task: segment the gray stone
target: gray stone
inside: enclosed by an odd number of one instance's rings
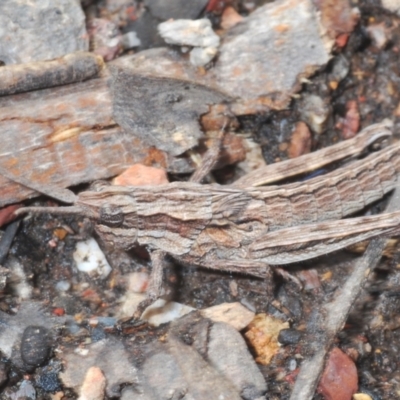
[[[143,397],[137,397],[140,399],[152,399],[156,400],[169,398],[174,399],[194,399],[198,400],[221,399],[240,400],[241,397],[232,383],[216,371],[190,346],[185,345],[174,338],[170,338],[167,344],[152,346],[151,350],[153,354],[148,357],[143,365],[142,372],[144,377],[143,388]]]
[[[316,11],[311,0],[279,0],[259,8],[248,17],[233,27],[228,33],[219,49],[220,53],[214,71],[218,86],[227,93],[240,99],[237,106],[233,111],[240,114],[265,110],[270,107],[280,109],[286,107],[291,99],[291,95],[300,88],[300,79],[311,74],[320,67],[326,64],[330,58],[330,49],[318,28],[319,24]]]
[[[194,19],[198,17],[207,4],[209,0],[167,0],[169,1],[161,0],[145,0],[145,5],[150,11],[153,16],[162,20],[166,20],[171,18],[178,19]]]
[[[85,17],[78,0],[38,0],[34,1],[26,0],[8,0],[0,2],[0,60],[6,64],[16,64],[34,61],[54,59],[75,51],[87,51],[89,46],[85,25]]]
[[[191,64],[197,67],[204,66],[210,62],[216,55],[217,53],[217,49],[213,47],[202,48],[200,47],[194,47],[190,52],[190,60]]]
[[[59,374],[64,385],[73,389],[78,392],[82,385],[87,371],[90,367],[95,366],[101,369],[107,381],[106,388],[106,394],[110,397],[120,397],[120,389],[122,385],[137,384],[138,381],[137,370],[129,359],[128,353],[122,343],[118,339],[110,338],[95,343],[87,347],[87,353],[76,353],[72,348],[70,352],[65,351],[64,361],[66,362],[66,370]]]
[[[218,371],[231,381],[238,390],[243,398],[247,400],[254,400],[262,395],[266,392],[267,388],[265,381],[253,358],[249,352],[242,336],[232,327],[223,323],[215,323],[211,328],[207,354],[210,364]]]

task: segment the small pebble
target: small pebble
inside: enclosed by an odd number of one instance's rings
[[[372,397],[367,394],[361,393],[357,393],[353,395],[352,400],[373,400]]]
[[[309,153],[311,150],[312,140],[312,136],[310,131],[307,125],[304,122],[300,121],[295,125],[293,132],[291,136],[290,143],[288,150],[288,155],[291,159],[299,156],[305,154]]]
[[[42,368],[41,371],[38,371],[35,380],[36,386],[40,388],[46,392],[53,392],[57,391],[61,389],[61,384],[59,380],[58,375],[61,369],[61,364],[55,365],[49,365]]]
[[[57,291],[64,292],[68,291],[70,288],[71,287],[71,283],[67,281],[63,280],[58,282],[57,282],[55,287]]]
[[[289,328],[289,324],[279,319],[266,314],[258,314],[254,319],[249,326],[245,336],[253,348],[256,355],[256,362],[257,362],[263,365],[268,365],[271,361],[273,357],[278,351],[279,347],[278,338],[279,332],[283,329]]]
[[[357,369],[352,359],[338,348],[334,348],[329,354],[323,374],[322,374],[318,388],[318,393],[320,393],[324,396],[325,400],[351,400],[353,394],[355,394],[358,388],[358,382]]]
[[[189,55],[190,62],[193,66],[200,67],[207,65],[216,56],[218,51],[217,48],[213,47],[202,48],[200,47],[194,47],[190,52],[190,57]]]
[[[388,42],[389,38],[389,36],[387,28],[384,23],[379,23],[381,24],[372,24],[367,27],[367,32],[373,43],[376,47],[380,49],[380,50],[384,48]]]
[[[278,338],[278,342],[282,344],[283,345],[290,345],[297,344],[300,340],[303,335],[303,332],[299,331],[298,330],[289,328],[290,329],[282,329],[279,333]]]
[[[36,393],[35,389],[32,384],[29,380],[23,380],[20,386],[18,391],[15,394],[13,398],[15,400],[35,400],[36,398]]]
[[[158,25],[158,30],[161,37],[169,44],[184,46],[203,47],[205,48],[210,47],[216,48],[220,45],[220,40],[219,38],[212,29],[211,23],[208,19],[191,20],[180,19],[167,21]]]
[[[328,78],[331,89],[336,89],[340,82],[346,77],[348,73],[350,68],[350,64],[346,57],[342,54],[341,54],[336,57],[335,58],[333,62],[332,71],[329,73]]]
[[[80,396],[79,396],[78,400],[100,400],[104,399],[104,395],[106,384],[106,380],[100,368],[96,367],[90,367],[87,372],[84,379],[80,392]]]
[[[137,186],[160,185],[169,183],[167,175],[165,170],[158,168],[146,166],[142,164],[134,164],[119,175],[113,179],[113,184],[121,186]]]
[[[294,371],[297,367],[297,361],[295,359],[291,358],[289,361],[288,367],[289,371]]]
[[[222,303],[222,304],[204,309],[200,312],[203,317],[208,318],[215,322],[222,322],[226,323],[230,325],[239,331],[243,329],[254,319],[255,313],[251,311],[239,303],[237,302],[235,303]]]
[[[175,302],[168,302],[163,299],[158,299],[158,300],[151,305],[152,306],[147,307],[142,316],[141,319],[148,321],[148,323],[154,326],[158,326],[164,323],[167,323],[177,319],[189,313],[195,309],[191,307]]]
[[[301,106],[300,112],[302,119],[310,128],[313,132],[317,134],[321,134],[324,130],[329,117],[331,112],[330,107],[326,104],[322,98],[316,95],[311,94],[304,96]]]
[[[223,12],[221,19],[221,27],[226,30],[231,28],[243,20],[243,18],[233,7],[229,6],[228,5]]]
[[[101,250],[96,241],[92,237],[90,239],[76,243],[76,249],[73,255],[74,260],[76,264],[77,269],[82,272],[88,273],[90,275],[96,275],[104,279],[109,275],[112,269],[105,257],[104,253]]]
[[[25,330],[22,337],[20,350],[22,359],[25,364],[30,367],[37,367],[42,365],[46,362],[50,355],[51,347],[52,342],[50,332],[49,330],[42,326],[28,326]]]
[[[128,286],[127,290],[131,292],[138,293],[144,293],[146,292],[149,280],[149,274],[145,272],[133,272],[124,277],[124,279],[128,282]]]
[[[133,31],[130,31],[122,35],[121,39],[121,43],[124,49],[130,49],[136,47],[140,47],[142,43],[140,39],[138,38],[137,33]]]
[[[14,211],[18,210],[21,206],[20,204],[14,204],[0,209],[0,227],[7,224],[15,219]]]

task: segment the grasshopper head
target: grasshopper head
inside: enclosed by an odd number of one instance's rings
[[[132,188],[121,187],[117,186],[108,186],[99,188],[95,191],[86,191],[81,193],[76,197],[74,205],[66,207],[26,207],[18,209],[15,213],[17,215],[28,213],[47,213],[61,215],[79,215],[84,216],[92,220],[95,224],[95,229],[104,242],[116,247],[128,249],[134,246],[137,240],[137,217],[135,203],[132,197]]]

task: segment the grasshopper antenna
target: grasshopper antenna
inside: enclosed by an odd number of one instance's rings
[[[77,206],[70,206],[66,207],[23,207],[13,212],[17,216],[29,213],[37,214],[44,213],[62,215],[78,215],[87,217],[91,219],[99,219],[100,216],[98,212],[88,208]]]
[[[71,191],[67,189],[50,186],[46,186],[46,188],[44,188],[38,184],[33,183],[25,178],[20,176],[16,176],[11,173],[6,169],[0,166],[0,174],[2,175],[11,181],[14,182],[45,195],[51,198],[67,204],[73,204],[77,201],[77,196]]]

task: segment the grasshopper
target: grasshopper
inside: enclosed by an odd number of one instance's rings
[[[390,120],[369,127],[352,139],[298,158],[267,166],[247,175],[230,186],[204,185],[199,183],[210,170],[219,151],[214,149],[206,156],[203,165],[189,182],[177,182],[154,187],[136,187],[106,186],[94,191],[81,192],[77,196],[65,189],[46,188],[45,193],[62,201],[72,202],[74,206],[45,208],[27,207],[18,210],[17,214],[32,212],[42,212],[84,215],[94,221],[96,232],[106,244],[123,249],[129,249],[138,244],[147,248],[152,262],[152,271],[146,300],[139,306],[136,316],[140,315],[141,311],[159,297],[162,283],[163,259],[167,255],[181,264],[189,264],[212,269],[243,273],[265,278],[269,266],[278,266],[313,258],[379,235],[391,235],[397,232],[400,225],[400,212],[354,218],[343,219],[381,198],[395,187],[400,168],[400,143],[396,143],[325,175],[312,178],[304,182],[272,186],[261,185],[309,171],[345,157],[356,157],[375,141],[392,136]],[[16,181],[42,193],[44,189],[33,187],[31,182]]]

